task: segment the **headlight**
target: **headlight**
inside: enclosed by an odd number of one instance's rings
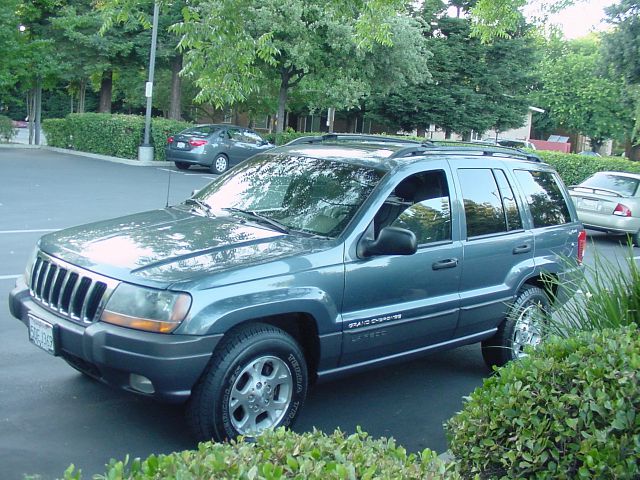
[[[176,329],[185,318],[191,305],[191,298],[188,294],[149,289],[124,283],[121,283],[116,289],[109,300],[101,316],[101,321],[121,326],[142,330],[160,333],[169,333]]]

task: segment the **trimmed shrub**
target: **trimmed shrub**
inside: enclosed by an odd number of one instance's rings
[[[640,478],[640,339],[636,325],[618,329],[584,333],[567,339],[551,338],[527,356],[500,369],[467,399],[463,409],[446,424],[451,450],[457,461],[459,472],[465,479],[479,473],[480,478],[635,479]]]
[[[54,118],[56,119],[46,119],[42,121],[42,127],[47,139],[47,145],[59,148],[71,148],[71,133],[68,127],[68,123],[66,119]]]
[[[91,113],[71,114],[63,119],[51,119],[43,121],[43,126],[50,146],[72,149],[85,152],[107,155],[130,159],[136,159],[138,155],[138,146],[142,143],[144,132],[144,117],[131,115]],[[167,137],[191,125],[190,123],[154,118],[151,127],[151,139],[155,146],[154,155],[154,160],[165,160],[165,154],[164,149]]]
[[[430,450],[426,450],[419,454],[409,454],[391,439],[373,439],[361,431],[347,437],[339,430],[328,436],[319,431],[299,434],[283,429],[266,432],[251,443],[240,440],[227,443],[201,443],[197,450],[177,452],[167,455],[152,455],[144,460],[136,459],[132,462],[111,460],[103,476],[93,477],[100,479],[131,479],[142,480],[178,478],[195,480],[224,479],[262,479],[273,480],[290,478],[323,480],[328,479],[371,479],[375,478],[392,479],[459,479],[451,464],[447,465]],[[65,473],[64,479],[81,479],[81,473],[75,471],[72,464]]]
[[[593,174],[600,171],[615,171],[635,173],[640,173],[640,163],[617,157],[596,157],[574,154],[568,154],[557,152],[538,150],[534,152],[539,155],[545,162],[551,165],[556,169],[566,185],[575,185],[581,182]]]
[[[7,143],[15,136],[16,130],[14,129],[12,120],[8,117],[0,114],[0,140]]]

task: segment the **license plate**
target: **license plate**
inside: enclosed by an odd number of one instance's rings
[[[177,148],[183,149],[186,148],[186,143],[184,142],[177,142]]]
[[[28,315],[29,322],[29,340],[34,344],[52,355],[55,355],[56,349],[54,331],[53,325],[30,314]]]
[[[587,210],[591,210],[596,211],[598,208],[598,202],[594,200],[585,199],[584,198],[580,204],[581,208]]]

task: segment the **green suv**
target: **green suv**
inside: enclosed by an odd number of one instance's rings
[[[572,292],[553,291],[545,277],[557,277],[556,285],[580,266],[586,237],[564,185],[554,170],[531,155],[513,149],[480,145],[449,146],[364,135],[327,135],[303,138],[248,159],[215,180],[180,205],[67,229],[41,237],[24,276],[10,295],[10,311],[28,327],[30,341],[84,373],[107,384],[164,401],[187,402],[187,419],[198,439],[221,439],[255,435],[267,428],[290,425],[299,414],[311,382],[480,341],[485,361],[497,366],[526,354],[525,347],[538,345],[543,333],[545,311]]]

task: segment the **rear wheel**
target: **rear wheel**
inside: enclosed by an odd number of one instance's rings
[[[174,162],[176,167],[180,170],[185,170],[189,169],[190,165],[189,163],[177,161],[175,162]]]
[[[293,338],[280,329],[264,324],[253,324],[242,328],[231,334],[217,350],[196,386],[187,405],[187,421],[198,440],[213,440],[221,441],[242,435],[253,437],[268,429],[292,425],[306,397],[308,378],[305,360],[302,351]]]
[[[521,289],[508,314],[506,319],[502,322],[494,336],[482,342],[482,353],[486,364],[490,367],[494,365],[501,366],[512,360],[526,356],[525,347],[535,347],[541,342],[544,332],[545,318],[548,313],[550,304],[548,296],[541,288],[531,285],[525,285]]]
[[[634,246],[639,247],[640,247],[640,231],[639,231],[632,235],[632,241]]]
[[[222,154],[218,154],[214,159],[210,167],[210,170],[212,173],[221,174],[228,170],[229,165],[229,161],[226,155]]]

